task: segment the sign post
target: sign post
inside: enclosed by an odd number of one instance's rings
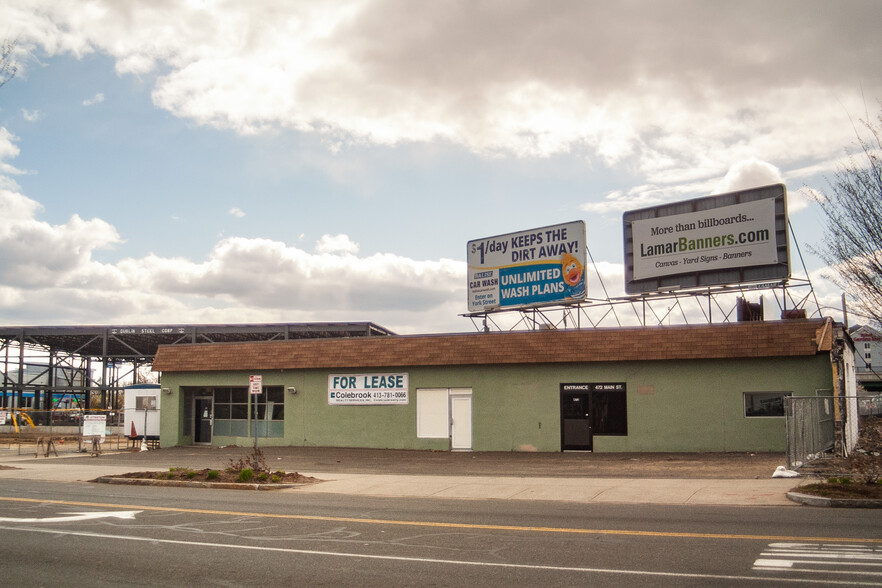
[[[253,457],[254,461],[253,468],[256,473],[258,466],[258,454],[257,456],[258,444],[257,417],[257,398],[262,392],[262,375],[249,375],[249,389],[251,401],[251,405],[253,408],[253,417],[250,422],[254,432],[254,448]]]

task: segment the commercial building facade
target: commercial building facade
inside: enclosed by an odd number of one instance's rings
[[[831,320],[800,320],[672,327],[567,330],[237,343],[160,347],[152,368],[160,373],[163,392],[160,432],[161,446],[200,444],[247,445],[257,436],[260,445],[364,447],[435,450],[534,451],[591,450],[601,452],[656,451],[784,451],[786,440],[783,412],[784,396],[832,395],[843,372],[837,339],[848,335]]]

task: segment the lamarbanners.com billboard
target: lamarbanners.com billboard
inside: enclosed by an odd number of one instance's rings
[[[790,277],[786,203],[786,189],[782,183],[769,186],[627,212],[623,215],[626,293],[639,293],[674,287],[684,288],[778,280]]]
[[[586,281],[584,268],[586,261],[586,230],[583,220],[469,241],[467,247],[468,273],[468,310],[474,312],[518,308],[584,300],[586,296]]]

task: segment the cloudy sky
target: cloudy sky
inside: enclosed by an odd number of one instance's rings
[[[624,210],[785,181],[793,230],[823,305],[839,306],[839,291],[820,281],[821,263],[807,249],[819,240],[819,213],[802,195],[821,188],[855,137],[857,120],[877,116],[881,95],[882,3],[875,1],[541,1],[537,0],[351,1],[4,0],[0,8],[0,40],[15,40],[18,75],[0,89],[0,325],[372,321],[401,333],[475,330],[466,313],[466,241],[574,220],[586,221],[588,247],[598,269],[588,274],[588,297],[604,297],[598,273],[612,297],[623,294],[621,214]],[[794,251],[794,275],[803,272]]]

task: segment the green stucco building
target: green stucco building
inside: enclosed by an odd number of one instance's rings
[[[662,451],[783,451],[786,443],[783,404],[784,396],[832,395],[839,374],[848,369],[834,351],[836,326],[829,320],[800,320],[672,327],[556,330],[521,332],[325,339],[161,346],[152,367],[161,372],[162,402],[160,439],[162,446],[200,444],[249,445],[257,434],[259,445],[363,447],[435,450],[536,451],[591,450],[601,452]]]

